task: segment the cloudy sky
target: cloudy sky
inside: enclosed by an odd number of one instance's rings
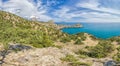
[[[53,20],[56,22],[120,22],[120,0],[0,0],[0,10],[2,10],[10,12],[18,15],[25,18],[29,18],[33,16],[36,16],[40,21],[44,21]]]

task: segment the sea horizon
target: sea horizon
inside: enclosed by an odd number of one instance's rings
[[[62,33],[63,32],[70,34],[75,34],[83,32],[90,34],[91,34],[96,37],[99,38],[104,39],[108,39],[113,37],[120,36],[120,28],[119,30],[120,26],[120,22],[116,22],[112,23],[114,22],[108,22],[110,23],[106,22],[107,23],[100,22],[94,23],[96,22],[78,22],[80,23],[76,22],[58,22],[60,23],[57,22],[56,24],[60,24],[71,25],[76,24],[80,24],[84,27],[78,28],[66,28],[62,29]]]

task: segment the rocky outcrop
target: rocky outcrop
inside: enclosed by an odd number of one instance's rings
[[[84,27],[80,24],[75,24],[73,25],[57,25],[58,29],[69,28],[77,28]]]
[[[12,44],[9,46],[9,50],[16,50],[18,51],[31,49],[33,48],[30,46],[28,46],[20,44]]]
[[[13,52],[7,55],[4,61],[6,62],[1,66],[67,66],[67,63],[63,63],[60,59],[60,58],[65,57],[66,54],[75,54],[70,51],[66,49],[61,49],[50,47],[49,48],[35,49],[21,51],[17,53]]]
[[[58,49],[60,48],[53,47],[50,47],[46,48],[35,48],[27,50],[23,50],[18,52],[14,52],[8,53],[7,54],[4,58],[4,61],[1,62],[4,62],[0,65],[5,66],[72,66],[68,64],[70,63],[69,62],[65,62],[60,59],[66,57],[66,55],[72,55],[76,57],[78,59],[79,59],[80,62],[84,62],[85,63],[90,62],[92,63],[91,66],[109,66],[110,64],[111,63],[116,65],[117,64],[108,60],[113,60],[109,58],[103,58],[99,59],[93,58],[86,58],[82,59],[84,58],[79,58],[78,55],[75,54],[72,50],[64,48]]]

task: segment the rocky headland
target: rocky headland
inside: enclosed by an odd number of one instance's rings
[[[57,27],[58,25],[58,29],[71,28],[80,28],[84,26],[80,24],[69,25],[65,25],[61,24],[63,25],[58,24]]]

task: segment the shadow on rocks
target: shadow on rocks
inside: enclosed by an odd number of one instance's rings
[[[32,49],[32,47],[20,44],[11,44],[13,45],[9,45],[9,50],[13,50],[20,51],[25,50]]]
[[[19,51],[32,49],[32,47],[20,44],[10,44],[7,50],[4,50],[0,51],[0,66],[2,66],[3,63],[5,63],[4,59],[6,58],[6,54],[7,55],[13,51]]]

